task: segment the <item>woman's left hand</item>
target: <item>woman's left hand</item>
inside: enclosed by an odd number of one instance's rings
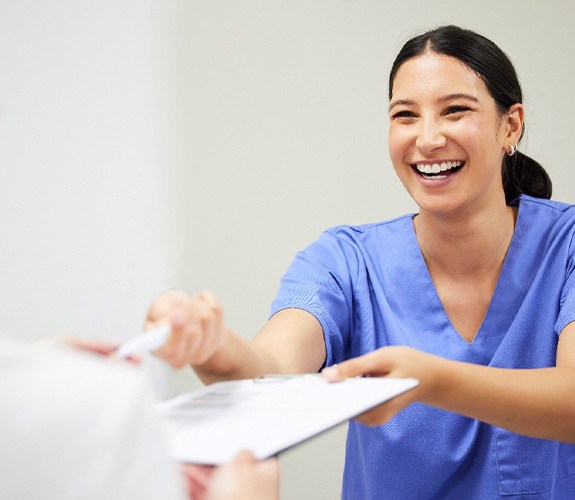
[[[425,402],[432,397],[433,393],[439,389],[440,383],[439,376],[444,359],[406,346],[393,346],[379,349],[367,354],[324,369],[322,373],[329,380],[335,382],[348,378],[360,376],[378,377],[415,378],[420,382],[417,387],[355,418],[360,422],[370,426],[380,425],[386,422],[403,409],[416,401]]]

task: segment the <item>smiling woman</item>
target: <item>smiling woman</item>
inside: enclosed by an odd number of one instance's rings
[[[503,199],[501,165],[506,145],[516,143],[522,127],[523,108],[518,104],[501,114],[481,78],[455,58],[426,50],[422,54],[405,61],[395,74],[390,111],[391,122],[389,132],[390,155],[397,173],[407,190],[420,207],[421,212],[439,210],[478,211],[484,204],[504,207]],[[447,175],[433,175],[444,165],[447,173],[447,164],[459,166]]]
[[[575,206],[550,200],[551,182],[541,166],[516,151],[523,132],[525,112],[515,70],[506,55],[491,41],[471,31],[447,25],[410,40],[399,53],[390,75],[390,153],[395,171],[420,210],[382,223],[333,227],[297,255],[282,280],[269,320],[250,343],[225,325],[218,298],[205,292],[194,296],[173,292],[164,293],[149,310],[148,326],[171,323],[171,339],[156,354],[174,365],[191,364],[204,381],[257,376],[266,373],[320,371],[333,380],[361,375],[418,378],[421,384],[415,389],[369,412],[350,425],[347,444],[343,499],[499,498],[570,499],[575,491],[575,253]]]
[[[394,84],[398,87],[397,74],[405,61],[426,54],[431,54],[447,56],[462,67],[475,74],[484,84],[480,90],[486,90],[493,100],[501,119],[510,112],[512,106],[521,104],[523,99],[522,92],[514,67],[509,59],[493,42],[478,34],[473,38],[467,37],[464,31],[455,26],[448,26],[415,37],[405,44],[397,56],[390,72],[389,85],[390,113],[394,107],[403,104],[414,104],[408,100],[395,99],[393,95]],[[524,129],[523,122],[521,132],[517,141],[506,148],[507,154],[502,163],[502,174],[505,193],[507,202],[511,202],[521,193],[537,197],[550,198],[552,190],[550,178],[540,164],[517,150],[518,144],[522,137]],[[455,119],[460,115],[473,109],[479,102],[474,94],[462,94],[442,95],[438,104],[443,104],[445,115],[455,114]],[[395,111],[394,117],[408,116],[409,112]],[[424,71],[423,76],[429,84],[432,79],[432,75]],[[454,89],[451,85],[439,87],[445,89]],[[463,105],[457,105],[458,99]]]

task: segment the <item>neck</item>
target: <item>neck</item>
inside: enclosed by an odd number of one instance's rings
[[[512,238],[514,230],[517,210],[513,207],[509,207],[504,204],[497,204],[483,209],[475,215],[455,216],[440,216],[423,211],[413,220],[418,241],[428,267],[457,277],[479,275],[491,272],[499,272]]]

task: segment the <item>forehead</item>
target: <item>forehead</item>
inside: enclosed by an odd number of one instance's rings
[[[393,81],[392,94],[392,101],[399,99],[419,100],[428,98],[433,99],[444,95],[465,94],[473,95],[478,99],[491,98],[488,92],[484,82],[473,70],[457,59],[453,57],[432,52],[427,52],[421,55],[409,59],[400,66]]]

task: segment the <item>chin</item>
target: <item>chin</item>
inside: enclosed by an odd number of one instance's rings
[[[441,195],[431,196],[426,195],[424,196],[419,196],[414,199],[419,208],[420,213],[426,212],[435,216],[444,216],[442,217],[462,215],[465,211],[463,204],[458,201],[453,199],[453,196],[439,196]]]

